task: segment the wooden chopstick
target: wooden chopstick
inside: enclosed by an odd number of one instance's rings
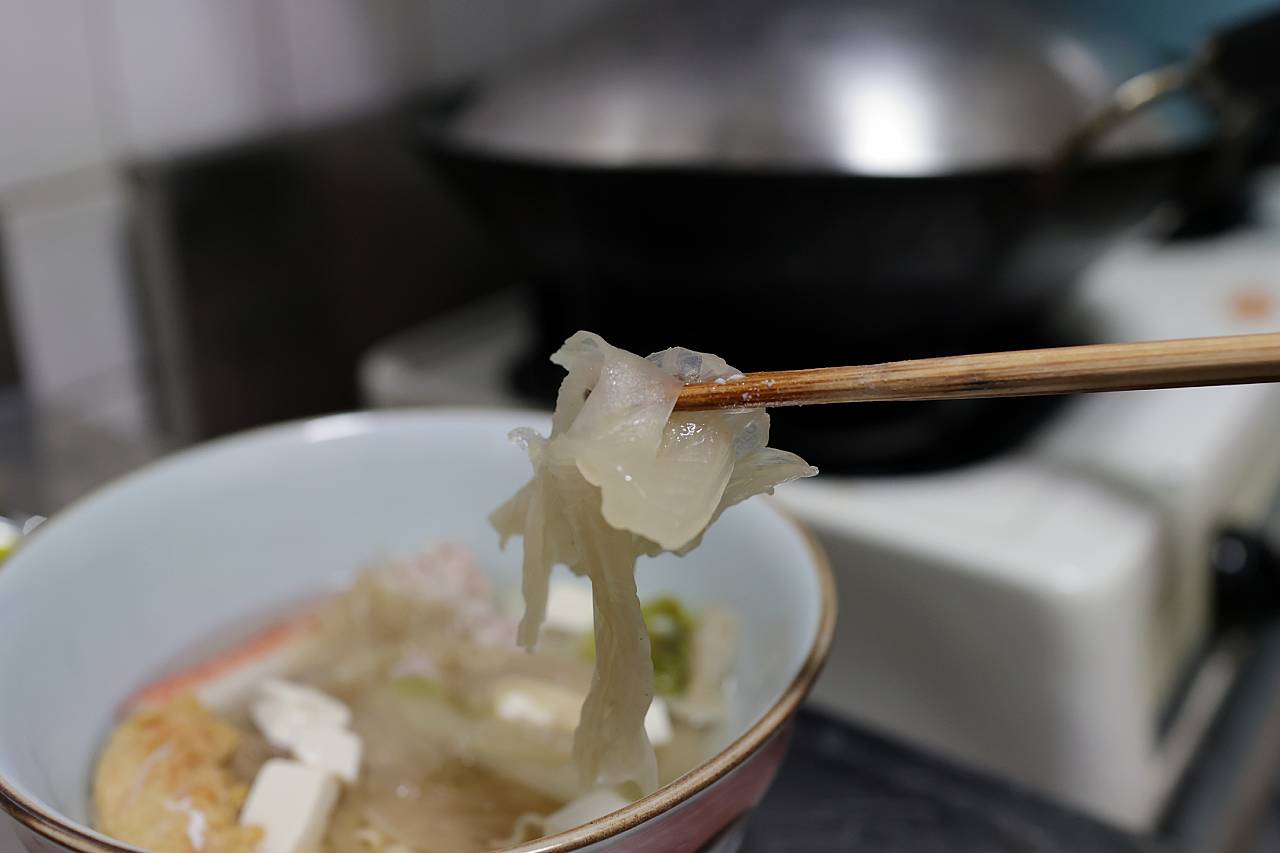
[[[1237,384],[1280,381],[1280,333],[1095,345],[932,358],[869,365],[751,373],[722,383],[687,384],[677,399],[676,410],[765,407],[854,402],[921,400],[1024,396]]]

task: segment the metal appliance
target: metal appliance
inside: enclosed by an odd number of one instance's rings
[[[815,170],[829,173],[919,177],[1049,163],[1065,140],[1094,118],[1127,79],[1164,64],[1152,48],[1073,19],[1059,3],[981,0],[961,6],[936,0],[653,0],[623,4],[488,80],[441,133],[453,144],[512,158],[597,167],[685,166]],[[1205,138],[1204,120],[1160,106],[1135,117],[1096,142],[1099,154],[1111,158],[1185,148]]]
[[[1025,442],[974,465],[939,472],[881,477],[824,476],[780,490],[779,499],[819,533],[838,572],[841,614],[833,658],[813,697],[818,705],[933,751],[1018,782],[1107,820],[1134,829],[1154,826],[1229,687],[1250,634],[1232,613],[1213,614],[1215,577],[1242,578],[1259,569],[1249,559],[1280,486],[1280,391],[1275,385],[1095,395],[1067,400]],[[1077,321],[1100,341],[1280,330],[1280,224],[1208,240],[1162,245],[1139,241],[1125,245],[1092,268],[1070,308]],[[509,370],[537,335],[535,318],[520,293],[509,293],[376,346],[363,360],[360,383],[369,404],[525,404]],[[1264,573],[1243,599],[1273,594]]]
[[[1257,386],[1095,395],[1070,400],[1024,447],[960,471],[879,480],[828,478],[786,489],[779,499],[819,533],[840,573],[840,620],[831,674],[815,691],[815,702],[968,764],[1009,778],[1134,830],[1154,825],[1211,720],[1247,645],[1237,614],[1222,608],[1215,619],[1215,569],[1228,575],[1253,571],[1246,541],[1268,539],[1280,491],[1280,387]],[[1092,270],[1076,306],[1105,340],[1140,340],[1280,330],[1280,233],[1229,236],[1205,245],[1128,246]],[[1267,594],[1271,582],[1263,577],[1253,596]]]
[[[709,350],[737,353],[742,369],[776,369],[1082,342],[1081,330],[1063,325],[1058,309],[1084,265],[1163,201],[1195,199],[1196,217],[1174,217],[1178,229],[1203,228],[1230,217],[1260,103],[1270,103],[1269,79],[1249,62],[1280,41],[1280,26],[1269,20],[1218,37],[1197,57],[1175,65],[1139,39],[1090,27],[1055,0],[898,0],[650,0],[625,4],[479,84],[458,106],[423,120],[422,147],[520,264],[540,319],[534,347],[519,376],[525,390],[550,397],[558,378],[540,357],[575,330],[588,327],[637,352],[655,350],[670,340],[696,340]],[[1016,400],[951,407],[928,403],[800,412],[781,427],[788,444],[829,468],[859,473],[965,462],[993,449],[965,437],[1029,430],[1048,411],[1041,401]],[[758,332],[760,305],[768,305],[772,322],[766,349]],[[668,311],[671,301],[715,309]]]

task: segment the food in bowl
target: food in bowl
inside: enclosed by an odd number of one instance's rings
[[[62,512],[20,546],[0,571],[0,818],[29,850],[114,853],[137,849],[93,830],[92,781],[96,760],[116,724],[133,688],[212,656],[215,660],[189,678],[164,681],[170,699],[200,680],[221,685],[195,694],[211,702],[235,687],[236,678],[208,680],[207,671],[241,672],[247,680],[258,666],[226,667],[226,660],[255,659],[263,666],[289,654],[289,641],[309,620],[289,619],[264,633],[261,629],[320,591],[346,588],[354,569],[390,554],[412,554],[431,541],[464,543],[499,594],[519,597],[520,550],[502,551],[485,518],[528,473],[525,460],[507,441],[509,430],[539,421],[538,413],[492,410],[438,409],[342,415],[264,428],[183,451],[124,478]],[[785,754],[787,724],[819,671],[831,640],[835,601],[830,573],[811,539],[767,501],[748,501],[724,514],[692,554],[645,559],[635,581],[644,603],[672,594],[698,617],[719,606],[735,615],[733,695],[722,707],[725,723],[707,728],[709,757],[692,770],[619,811],[520,846],[522,853],[692,853],[712,842],[728,850],[740,821],[762,796]],[[217,654],[225,639],[253,637],[251,652]],[[167,692],[159,689],[147,695],[159,704]]]
[[[98,763],[94,789],[98,827],[112,836],[158,851],[304,853],[316,850],[485,850],[555,833],[623,807],[695,766],[709,754],[703,733],[724,719],[724,687],[734,658],[734,617],[714,606],[695,615],[672,597],[641,604],[634,575],[638,557],[690,552],[723,509],[784,482],[817,473],[795,455],[767,447],[768,417],[762,410],[671,415],[680,388],[686,381],[732,381],[737,373],[716,356],[673,348],[643,359],[579,332],[553,358],[568,369],[549,437],[517,429],[535,470],[533,479],[491,516],[503,538],[522,535],[524,614],[518,627],[497,608],[476,562],[454,547],[365,571],[349,591],[223,657],[144,689],[130,705],[131,714],[112,734]],[[551,584],[551,570],[557,563],[590,580],[590,590]],[[570,621],[584,636],[559,637],[548,613]],[[572,592],[577,605],[555,603]]]
[[[624,806],[640,792],[628,786],[581,788],[572,761],[572,739],[595,659],[590,590],[565,577],[550,586],[547,620],[535,655],[515,646],[516,622],[503,590],[495,588],[467,548],[443,543],[420,553],[365,568],[348,590],[290,616],[216,658],[154,682],[129,699],[127,716],[107,740],[94,777],[95,824],[109,835],[159,853],[251,853],[255,851],[476,851],[500,848],[570,828]],[[643,722],[656,751],[659,780],[667,783],[707,758],[715,728],[723,722],[737,626],[731,611],[714,605],[695,612],[668,594],[645,602],[659,691]]]

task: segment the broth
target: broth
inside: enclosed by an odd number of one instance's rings
[[[493,850],[566,828],[561,809],[578,823],[620,807],[641,793],[634,785],[584,788],[572,762],[573,737],[594,664],[590,593],[566,581],[553,584],[551,616],[535,654],[515,645],[516,619],[468,552],[449,543],[363,570],[347,590],[256,635],[213,661],[198,664],[140,690],[103,752],[95,779],[96,825],[109,834],[162,853],[228,853],[272,849],[252,831],[255,796],[276,808],[258,787],[283,765],[301,765],[312,759],[335,774],[344,772],[332,751],[309,757],[306,739],[322,728],[331,738],[360,745],[356,771],[338,790],[323,816],[323,831],[311,849],[345,853],[354,850],[433,853]],[[667,783],[703,761],[719,720],[683,710],[681,700],[703,696],[691,708],[706,711],[706,696],[722,696],[732,659],[705,660],[707,649],[733,649],[734,618],[716,606],[694,614],[670,596],[649,601],[650,630],[664,638],[655,657],[665,692],[653,703],[662,713],[646,727],[656,746],[661,783]],[[309,714],[314,717],[295,732],[289,727]]]

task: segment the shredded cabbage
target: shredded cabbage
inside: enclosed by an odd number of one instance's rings
[[[514,431],[511,438],[526,447],[534,477],[490,517],[504,544],[513,534],[524,537],[522,588],[526,607],[517,635],[521,645],[533,649],[545,616],[551,570],[558,563],[592,580],[596,658],[591,688],[583,707],[574,744],[574,757],[583,787],[634,782],[647,792],[657,787],[656,759],[642,724],[654,692],[650,645],[633,574],[638,557],[669,551],[682,555],[698,545],[706,528],[729,506],[791,480],[817,472],[796,455],[767,447],[769,416],[762,410],[673,413],[674,403],[683,383],[734,377],[737,372],[718,357],[676,347],[643,358],[610,345],[597,335],[578,331],[551,358],[568,371],[559,392],[549,438],[527,428]]]

